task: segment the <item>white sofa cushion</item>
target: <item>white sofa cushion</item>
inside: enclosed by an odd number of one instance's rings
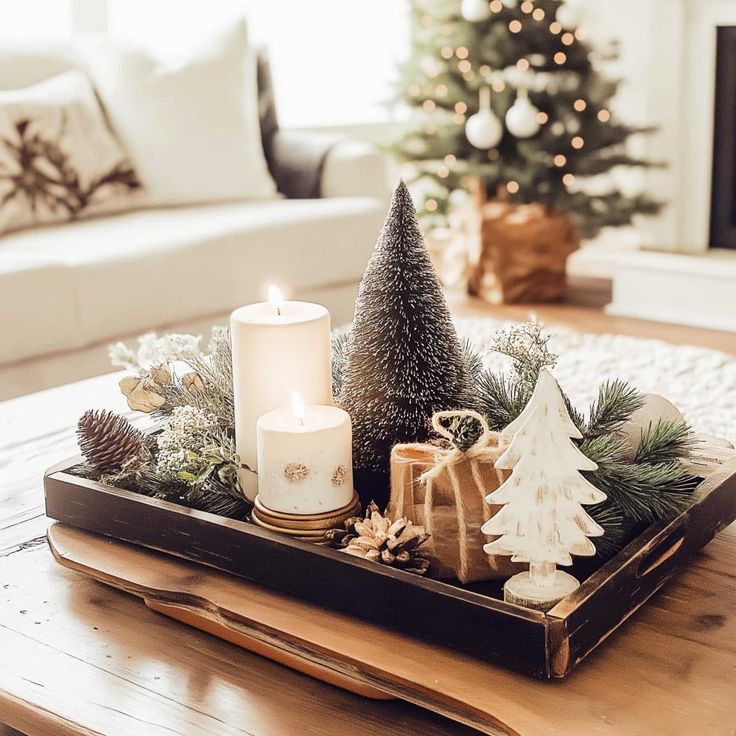
[[[357,197],[310,200],[277,200],[140,211],[14,233],[0,240],[0,365],[51,352],[69,350],[175,322],[226,312],[240,305],[263,298],[265,285],[276,281],[296,293],[360,280],[385,214],[381,201]]]
[[[188,58],[164,61],[133,45],[102,36],[83,38],[79,44],[80,54],[118,134],[129,153],[148,192],[150,206],[246,199],[272,198],[276,195],[275,185],[269,174],[261,143],[256,75],[256,49],[249,43],[245,21],[241,20],[211,38]]]
[[[63,40],[35,40],[31,41],[3,39],[0,42],[0,90],[12,90],[30,86],[62,73],[79,67],[79,60],[71,41]]]
[[[71,70],[26,88],[0,91],[0,233],[29,226],[62,221],[131,208],[141,199],[140,184],[126,153],[111,133],[89,80],[81,71]]]

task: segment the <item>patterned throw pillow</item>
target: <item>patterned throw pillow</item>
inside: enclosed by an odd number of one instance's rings
[[[141,184],[125,152],[110,130],[90,82],[82,72],[71,71],[24,89],[0,92],[0,234],[21,228],[70,220],[129,208],[136,205],[142,196]]]

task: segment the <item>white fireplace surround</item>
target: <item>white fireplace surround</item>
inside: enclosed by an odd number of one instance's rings
[[[627,252],[614,260],[614,296],[609,313],[736,331],[736,249],[709,248],[710,209],[715,91],[716,27],[736,25],[736,0],[623,0],[615,5],[621,13],[616,24],[622,39],[622,73],[630,80],[622,92],[619,109],[634,111],[638,122],[653,122],[661,127],[644,152],[651,157],[669,162],[666,170],[648,176],[648,189],[669,203],[662,215],[642,224],[646,252]],[[585,2],[589,13],[598,15],[599,3]],[[623,31],[622,21],[632,30]]]
[[[682,28],[681,33],[683,53],[677,70],[681,79],[679,107],[680,147],[681,155],[676,163],[673,159],[673,171],[679,184],[679,195],[676,200],[678,213],[679,250],[691,253],[702,253],[708,249],[713,145],[713,127],[715,96],[716,32],[717,26],[736,26],[736,0],[668,0],[674,6],[680,6]]]

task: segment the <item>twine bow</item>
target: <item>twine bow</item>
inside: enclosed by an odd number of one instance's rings
[[[432,418],[432,425],[437,433],[450,441],[451,448],[435,448],[435,461],[432,468],[426,471],[418,478],[418,482],[425,485],[423,522],[426,530],[431,535],[433,524],[434,480],[446,471],[451,482],[456,508],[459,546],[458,554],[459,564],[458,576],[461,581],[467,580],[469,567],[468,534],[466,519],[466,509],[463,497],[463,490],[455,466],[462,461],[469,461],[476,492],[480,493],[484,505],[486,490],[479,463],[494,463],[500,454],[498,449],[499,433],[492,431],[484,417],[474,410],[450,410],[435,413]],[[454,437],[451,431],[441,421],[448,419],[466,419],[471,418],[478,421],[482,431],[480,436],[469,449],[463,450],[453,443]],[[422,449],[426,449],[427,445],[418,445]]]
[[[495,461],[497,454],[496,448],[498,443],[499,433],[491,431],[485,417],[473,410],[449,410],[435,413],[432,418],[432,426],[437,433],[450,441],[451,445],[450,449],[438,449],[435,455],[435,463],[433,467],[421,475],[419,480],[424,483],[437,477],[451,466],[464,459],[476,460],[491,459]],[[480,436],[470,448],[463,450],[454,444],[454,436],[449,428],[442,424],[442,419],[466,419],[471,418],[477,420],[481,426],[482,432]],[[496,447],[491,446],[492,440],[496,440]],[[472,467],[476,468],[475,462]]]

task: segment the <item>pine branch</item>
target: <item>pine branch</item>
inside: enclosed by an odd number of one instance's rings
[[[689,426],[682,422],[661,420],[654,424],[650,423],[647,427],[642,430],[640,444],[634,459],[634,463],[641,464],[670,463],[689,456],[695,444]]]
[[[470,379],[473,383],[477,383],[483,371],[483,363],[482,356],[475,348],[470,339],[464,338],[461,342],[462,351],[466,364],[466,368]]]
[[[656,521],[674,517],[690,504],[692,493],[698,483],[698,479],[691,475],[679,461],[662,462],[632,463],[624,459],[627,448],[626,442],[613,433],[583,440],[580,446],[581,451],[598,465],[598,470],[584,473],[590,482],[606,494],[608,498],[602,505],[616,509],[621,513],[626,524],[633,525],[643,523],[650,524]]]
[[[685,509],[691,500],[693,491],[698,481],[685,470],[680,464],[675,462],[662,464],[640,464],[616,463],[600,468],[592,473],[591,481],[607,495],[609,502],[618,507],[628,521],[650,524],[660,520],[672,518]]]
[[[566,409],[571,419],[580,432],[584,434],[585,419],[582,413],[577,409],[564,391],[561,391]]]
[[[598,464],[599,469],[621,462],[625,462],[623,459],[627,449],[626,441],[622,438],[614,434],[609,434],[583,438],[579,446],[584,455]]]
[[[222,516],[243,520],[247,519],[251,509],[250,503],[241,495],[235,493],[230,485],[222,483],[217,477],[207,479],[204,483],[188,487],[182,497],[182,501],[186,506]]]
[[[604,529],[604,536],[592,538],[598,556],[604,560],[613,557],[623,545],[626,539],[627,531],[623,515],[620,510],[610,504],[604,502],[585,507],[586,513]]]
[[[589,437],[598,436],[616,431],[628,420],[632,413],[643,406],[644,399],[638,390],[623,381],[617,379],[604,383],[599,389],[598,396],[591,406],[589,419],[585,429],[585,435]]]
[[[519,381],[515,378],[485,370],[479,377],[477,383],[477,392],[479,397],[480,411],[487,419],[491,428],[500,431],[520,415],[526,405],[533,391],[533,385]]]

